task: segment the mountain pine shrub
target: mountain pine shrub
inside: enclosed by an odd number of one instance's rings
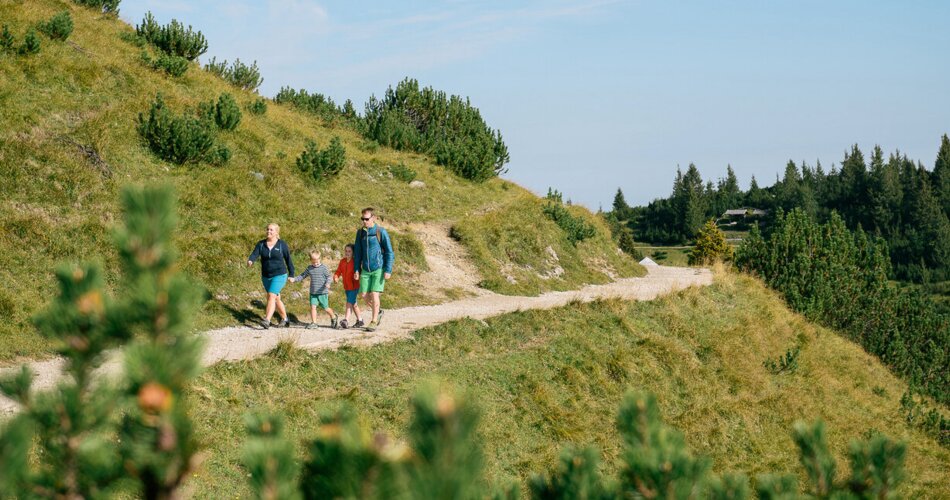
[[[551,220],[555,222],[564,232],[569,242],[573,245],[596,235],[596,228],[582,218],[574,215],[564,205],[562,201],[562,196],[560,192],[549,188],[548,194],[545,197],[547,201],[542,210],[544,214]]]
[[[733,256],[733,249],[726,241],[725,234],[716,225],[714,221],[708,220],[703,226],[697,235],[695,245],[688,257],[688,263],[691,265],[708,265],[714,262],[731,260]]]
[[[260,98],[253,101],[247,105],[247,109],[251,114],[256,115],[262,115],[266,114],[267,108],[267,100],[264,98]]]
[[[189,61],[185,58],[160,52],[157,58],[152,58],[147,51],[143,50],[141,58],[146,65],[156,70],[162,71],[174,77],[180,77],[186,72],[189,66]]]
[[[779,210],[770,232],[766,237],[754,226],[736,254],[736,264],[740,269],[760,276],[767,284],[781,293],[790,307],[814,321],[839,330],[877,356],[896,373],[943,403],[950,402],[950,372],[946,368],[950,360],[950,315],[940,312],[934,302],[915,289],[899,289],[888,281],[890,262],[886,243],[880,237],[870,237],[860,228],[853,233],[847,229],[843,219],[834,212],[825,224],[816,223],[804,210],[794,209],[786,215]]]
[[[88,7],[93,8],[107,14],[118,14],[118,7],[122,0],[74,0],[75,3]]]
[[[15,41],[15,37],[9,29],[8,25],[4,24],[0,33],[0,50],[5,51],[11,51],[14,49]]]
[[[138,131],[152,151],[162,159],[180,165],[191,162],[197,162],[208,158],[214,144],[215,134],[214,123],[207,120],[185,115],[174,116],[166,106],[162,97],[158,94],[147,115],[140,113],[138,119]]]
[[[316,115],[328,122],[332,122],[341,117],[341,111],[330,97],[317,93],[311,94],[302,89],[298,91],[288,87],[282,87],[274,98],[274,102],[280,104],[289,104],[296,108]]]
[[[223,130],[234,130],[239,124],[242,117],[242,113],[235,99],[229,93],[224,93],[220,95],[214,109],[214,121],[219,128]]]
[[[334,137],[325,149],[319,149],[314,141],[308,141],[305,149],[297,159],[296,164],[300,171],[318,181],[320,181],[337,175],[345,167],[345,149],[339,137]]]
[[[164,52],[170,55],[182,57],[191,62],[207,51],[208,43],[201,31],[194,31],[190,25],[186,29],[183,24],[174,19],[168,25],[160,25],[154,18],[151,12],[147,12],[141,24],[136,26],[136,34]]]
[[[38,25],[38,29],[50,38],[56,40],[65,41],[73,31],[74,25],[68,11],[63,11],[52,16],[49,20]]]
[[[26,32],[23,42],[18,50],[19,54],[24,55],[30,55],[38,53],[41,47],[40,39],[37,35],[35,30],[31,28]]]
[[[189,331],[190,320],[202,301],[199,289],[175,270],[177,258],[173,234],[176,223],[173,192],[166,188],[127,189],[123,194],[124,223],[115,238],[122,271],[121,292],[114,299],[105,294],[101,270],[95,265],[62,266],[57,272],[60,294],[34,320],[39,333],[58,341],[65,364],[65,380],[52,390],[31,394],[32,375],[26,369],[0,380],[0,391],[20,403],[21,411],[0,426],[0,494],[24,498],[91,498],[121,496],[175,499],[183,481],[194,467],[197,447],[188,413],[187,389],[199,371],[201,340]],[[116,384],[93,383],[93,371],[104,362],[106,350],[125,345],[124,371]]]
[[[473,107],[468,100],[427,87],[420,89],[418,81],[406,78],[394,88],[390,87],[381,100],[372,96],[368,101],[361,129],[366,137],[398,150],[409,150],[433,155],[437,163],[445,166],[461,177],[478,182],[484,181],[502,173],[510,159],[508,151],[499,131],[493,130],[486,124],[477,108]]]
[[[255,61],[249,66],[236,59],[229,67],[226,60],[217,63],[216,58],[212,58],[205,66],[206,70],[220,77],[232,85],[239,88],[250,91],[255,92],[263,82],[259,69]]]
[[[402,162],[395,165],[390,166],[389,170],[395,179],[399,180],[406,183],[411,183],[417,176],[417,172],[412,168],[407,166]]]

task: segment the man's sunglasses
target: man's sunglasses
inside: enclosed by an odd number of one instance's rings
[[[361,220],[364,221],[368,221],[372,219],[372,217],[361,217]]]

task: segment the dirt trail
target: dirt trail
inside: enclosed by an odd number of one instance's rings
[[[477,288],[478,275],[460,247],[448,237],[446,228],[420,227],[414,228],[425,246],[428,263],[433,276],[443,276],[446,282],[475,293],[472,297],[436,305],[387,310],[380,327],[373,333],[351,330],[287,328],[266,330],[244,326],[228,327],[205,332],[206,347],[202,362],[207,366],[218,362],[251,359],[270,351],[282,340],[292,340],[300,348],[310,350],[334,349],[345,344],[367,346],[409,337],[412,331],[462,318],[482,319],[520,310],[555,308],[577,300],[585,302],[607,298],[618,298],[630,300],[651,300],[661,295],[693,286],[703,286],[712,283],[713,276],[710,270],[649,265],[647,276],[621,279],[608,284],[587,286],[575,291],[552,292],[533,297],[505,296]],[[61,378],[63,359],[54,358],[28,364],[35,375],[34,388],[41,390],[52,387]],[[121,352],[114,352],[99,370],[103,376],[121,371]],[[16,412],[16,404],[0,396],[0,414]],[[0,372],[6,372],[20,367],[4,367]]]

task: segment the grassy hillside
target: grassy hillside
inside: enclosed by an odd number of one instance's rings
[[[34,334],[28,320],[54,290],[52,271],[58,261],[95,259],[105,264],[107,280],[114,285],[116,256],[109,239],[112,223],[117,217],[117,192],[127,183],[165,182],[174,185],[180,197],[180,240],[184,269],[206,288],[210,299],[196,325],[201,329],[241,322],[261,313],[259,271],[241,267],[254,242],[263,237],[265,224],[278,221],[298,263],[305,264],[305,251],[322,247],[334,261],[355,232],[359,208],[370,205],[380,208],[385,225],[393,227],[398,254],[396,277],[387,287],[389,306],[429,303],[445,298],[422,287],[425,261],[412,234],[397,230],[405,222],[458,223],[475,214],[533,197],[525,190],[500,178],[477,184],[456,177],[423,155],[401,153],[373,146],[347,127],[327,125],[319,118],[270,102],[265,116],[245,112],[237,130],[219,132],[218,140],[234,153],[228,165],[217,167],[204,164],[179,167],[159,160],[144,145],[136,130],[136,121],[160,92],[174,114],[189,112],[229,91],[243,108],[258,96],[234,88],[194,64],[178,79],[149,68],[141,61],[141,48],[121,39],[133,29],[124,23],[64,0],[0,1],[0,18],[20,41],[27,29],[63,10],[70,11],[76,28],[65,43],[42,37],[42,51],[29,57],[0,52],[0,252],[5,257],[0,272],[0,361],[48,354],[52,346]],[[310,138],[325,147],[333,136],[341,137],[347,152],[347,166],[336,179],[318,185],[296,171],[295,160]],[[401,163],[415,170],[426,187],[414,189],[391,175],[390,166]],[[558,245],[559,235],[528,228],[543,246]],[[575,273],[564,286],[604,279],[596,274]],[[287,296],[291,310],[299,313],[307,309],[302,293]],[[614,245],[602,238],[598,252],[608,256]],[[617,264],[618,272],[631,273],[635,266]]]
[[[528,474],[554,467],[559,450],[568,443],[595,443],[604,453],[606,473],[615,470],[621,445],[613,423],[621,396],[632,387],[657,393],[665,421],[683,430],[690,448],[713,457],[716,471],[744,471],[752,475],[776,470],[801,471],[789,431],[796,420],[822,418],[828,423],[830,445],[843,467],[848,441],[877,430],[908,442],[907,474],[901,497],[945,497],[950,495],[950,451],[905,423],[897,408],[906,386],[858,346],[791,313],[777,296],[753,278],[720,272],[714,285],[646,303],[605,302],[505,315],[485,322],[461,321],[419,331],[409,340],[366,349],[350,348],[315,354],[283,351],[258,360],[212,367],[201,379],[194,392],[200,435],[209,436],[209,455],[194,484],[198,496],[232,497],[247,493],[237,445],[245,439],[241,415],[250,409],[265,408],[286,413],[289,432],[301,453],[303,440],[313,435],[317,415],[343,404],[354,404],[369,427],[401,435],[409,417],[409,398],[420,384],[435,380],[458,388],[476,400],[483,413],[481,429],[492,480],[525,480]],[[803,346],[795,372],[774,375],[762,366],[766,359],[775,359],[795,345]]]

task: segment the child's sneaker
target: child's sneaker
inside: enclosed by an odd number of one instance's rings
[[[354,328],[361,328],[365,327],[365,326],[364,322],[360,319],[358,319],[354,325],[353,324]]]
[[[317,323],[313,322],[308,324],[307,323],[306,329],[314,329],[318,328],[318,327]]]
[[[337,316],[333,316],[335,317],[331,318],[331,328],[332,328],[336,329],[338,326],[338,318]]]
[[[345,318],[344,320],[340,320],[339,324],[339,328],[343,329],[347,329],[349,326]]]

